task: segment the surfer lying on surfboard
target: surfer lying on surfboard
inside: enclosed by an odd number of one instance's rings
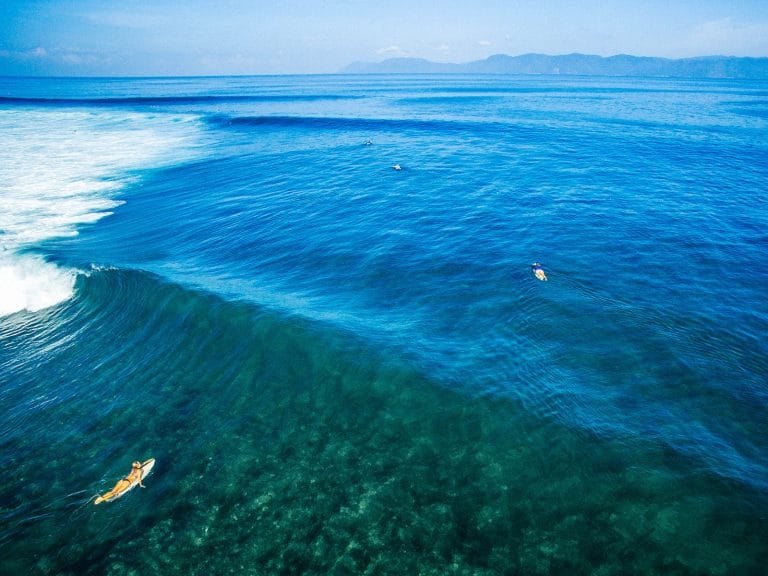
[[[97,505],[105,501],[112,501],[122,496],[136,486],[145,487],[141,482],[151,470],[155,463],[155,459],[150,459],[142,463],[137,461],[133,462],[131,472],[126,476],[117,482],[113,489],[103,495],[98,495],[93,504]]]
[[[539,262],[534,262],[531,266],[533,272],[536,278],[541,281],[548,281],[547,277]]]

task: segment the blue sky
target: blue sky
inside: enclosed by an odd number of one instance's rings
[[[768,56],[768,0],[627,1],[595,0],[463,0],[429,1],[382,0],[377,2],[358,0],[186,0],[1,0],[0,5],[0,75],[166,75],[320,73],[336,72],[351,61],[379,61],[389,57],[410,56],[445,62],[464,62],[502,53],[513,55],[531,52],[558,54],[578,52],[608,56],[619,53],[676,58],[706,55]]]

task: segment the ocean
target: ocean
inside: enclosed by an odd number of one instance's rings
[[[0,574],[58,575],[219,574],[556,574],[763,575],[768,554],[768,82],[541,76],[425,75],[331,75],[136,79],[0,78]],[[92,501],[130,471],[131,461],[157,459],[145,485],[97,508]],[[530,269],[539,261],[549,280],[540,283]]]

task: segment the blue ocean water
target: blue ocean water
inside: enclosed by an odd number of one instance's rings
[[[55,574],[194,573],[505,574],[762,574],[768,559],[768,115],[768,83],[750,81],[508,76],[401,76],[397,75],[139,79],[0,79],[0,437],[4,483],[0,489],[0,572]],[[90,501],[129,471],[132,460],[158,459],[146,487],[98,509]],[[549,281],[537,282],[529,268],[541,261]]]

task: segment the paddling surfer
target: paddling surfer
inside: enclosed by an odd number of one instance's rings
[[[530,266],[536,278],[541,281],[547,281],[548,279],[546,275],[539,262],[535,262]]]
[[[143,488],[145,487],[142,483],[142,464],[135,460],[132,464],[132,468],[130,473],[116,483],[112,490],[111,490],[102,496],[99,496],[95,499],[94,504],[98,504],[104,501],[108,501],[117,498],[121,496],[132,488],[137,485]]]

